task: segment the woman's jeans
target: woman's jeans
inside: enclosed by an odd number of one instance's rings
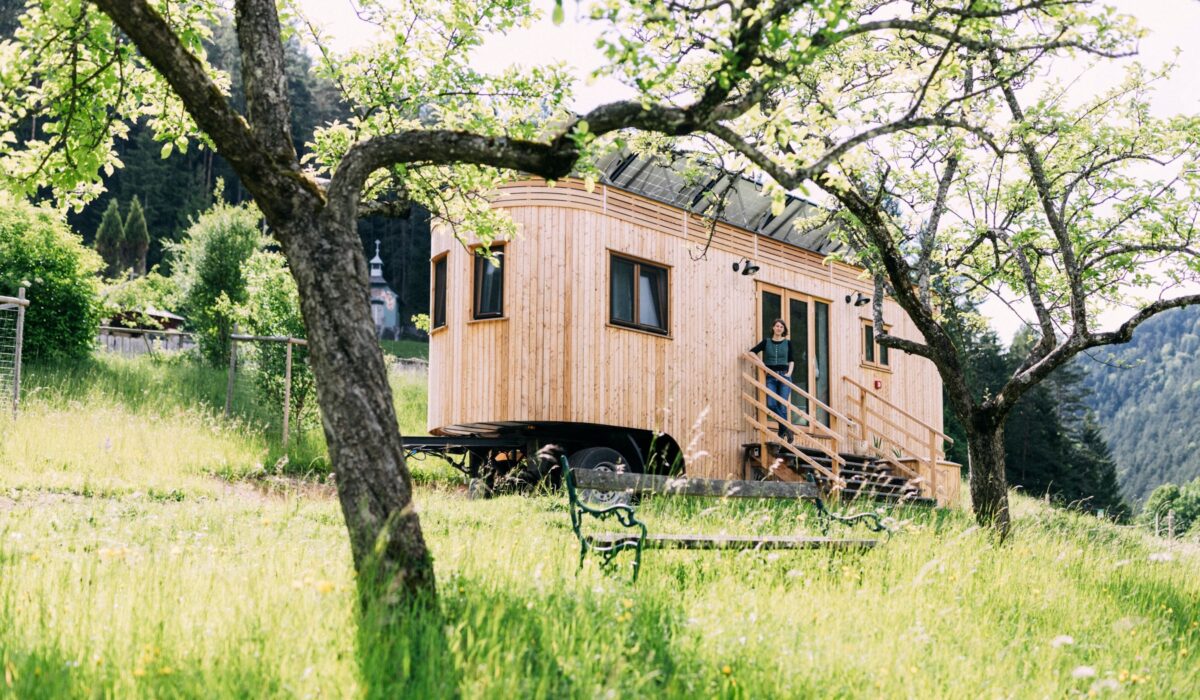
[[[791,388],[768,373],[766,380],[766,386],[768,390],[766,401],[767,409],[782,421],[787,422],[789,415],[789,404]],[[789,433],[781,424],[780,435],[787,437]],[[770,392],[782,397],[783,401],[775,398]],[[786,380],[791,381],[790,375],[782,375]]]

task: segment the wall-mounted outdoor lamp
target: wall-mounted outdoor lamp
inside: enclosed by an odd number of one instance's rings
[[[744,258],[743,260],[732,264],[732,268],[736,273],[740,268],[742,276],[749,276],[753,275],[759,271],[760,267],[751,262],[748,258]]]
[[[846,303],[852,303],[856,307],[861,307],[871,302],[872,298],[863,294],[862,292],[857,292],[853,295],[846,295],[845,299]]]

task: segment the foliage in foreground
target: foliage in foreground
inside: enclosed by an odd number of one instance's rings
[[[0,193],[0,295],[16,296],[20,287],[26,287],[26,294],[31,303],[27,311],[24,338],[24,356],[29,361],[48,361],[86,356],[90,352],[96,336],[100,310],[96,273],[102,265],[97,255],[83,246],[79,239],[53,210],[38,208]]]
[[[89,373],[37,371],[37,387],[19,421],[0,432],[0,480],[0,695],[27,698],[76,696],[439,697],[456,688],[463,697],[974,697],[978,696],[1073,697],[1110,690],[1128,697],[1191,697],[1200,692],[1194,668],[1200,633],[1200,559],[1186,544],[1171,548],[1138,532],[1017,498],[1013,534],[1003,547],[959,512],[942,519],[913,515],[903,531],[875,551],[859,555],[811,553],[649,553],[638,585],[601,575],[591,562],[577,575],[577,551],[560,494],[470,502],[441,475],[416,495],[422,521],[438,557],[440,608],[413,616],[396,644],[384,647],[356,634],[354,577],[338,505],[327,489],[303,482],[227,480],[258,473],[262,446],[245,427],[220,420],[205,399],[219,373],[189,375],[183,367],[106,358]],[[640,510],[657,532],[810,532],[812,511],[791,505],[652,498]],[[418,462],[417,476],[443,473]]]

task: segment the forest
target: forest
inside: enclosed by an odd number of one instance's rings
[[[185,151],[163,147],[144,120],[132,125],[128,137],[115,145],[124,166],[103,177],[103,193],[79,211],[68,214],[68,224],[90,245],[104,254],[104,243],[97,240],[105,213],[116,206],[111,217],[128,223],[135,197],[142,212],[148,237],[143,271],[157,268],[169,274],[171,261],[166,248],[180,240],[193,221],[216,202],[218,181],[226,184],[219,196],[233,205],[250,201],[237,176],[221,156],[199,143]],[[380,240],[385,279],[399,296],[400,318],[406,322],[414,315],[426,312],[428,304],[429,212],[417,205],[397,208],[396,216],[363,216],[358,225],[364,249],[374,251],[374,240]],[[296,150],[303,154],[316,126],[348,118],[349,114],[330,81],[315,74],[313,61],[296,37],[285,44],[289,92],[292,96],[292,119]],[[246,99],[241,85],[240,56],[231,16],[225,16],[206,45],[210,61],[231,76],[231,101],[242,109]],[[0,41],[13,37],[25,0],[0,0]],[[127,260],[120,271],[109,266],[110,277],[134,266]],[[25,126],[34,130],[37,121],[29,119]]]
[[[1183,484],[1200,476],[1200,436],[1195,419],[1200,410],[1200,308],[1186,308],[1165,313],[1143,325],[1129,344],[1096,353],[1082,364],[1083,384],[1090,392],[1086,400],[1099,419],[1117,464],[1123,491],[1134,501],[1143,501],[1158,486],[1165,483]]]

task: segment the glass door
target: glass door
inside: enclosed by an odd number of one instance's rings
[[[782,318],[787,323],[795,361],[792,382],[824,404],[830,405],[831,384],[829,374],[829,303],[806,294],[764,284],[759,284],[759,320],[760,338],[771,338],[771,327],[776,319]],[[807,413],[811,411],[808,399],[793,391],[790,399],[791,405]],[[817,408],[815,418],[827,427],[831,419],[826,410]],[[807,425],[807,421],[793,415],[796,425]],[[787,316],[782,312],[787,308]]]

